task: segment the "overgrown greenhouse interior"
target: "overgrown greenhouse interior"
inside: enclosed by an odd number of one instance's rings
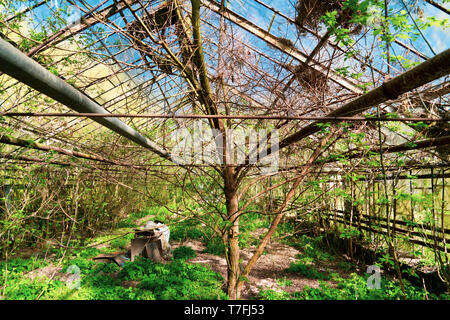
[[[322,300],[387,299],[442,300],[450,298],[450,224],[449,195],[450,159],[449,104],[450,42],[449,1],[409,0],[166,0],[0,0],[0,299],[121,299],[130,300],[229,299]],[[135,258],[130,244],[150,223],[168,226],[170,233],[168,254],[152,260],[149,254]],[[124,261],[116,263],[96,259],[120,254]]]

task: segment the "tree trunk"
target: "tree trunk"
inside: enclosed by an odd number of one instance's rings
[[[328,135],[321,139],[320,143],[316,148],[311,156],[304,166],[300,174],[298,175],[281,206],[277,209],[278,212],[271,224],[268,231],[260,243],[258,247],[251,258],[247,263],[245,267],[242,272],[242,279],[239,279],[237,291],[240,293],[242,289],[244,284],[244,280],[248,275],[256,263],[259,258],[262,254],[270,239],[276,230],[278,225],[283,217],[285,208],[286,208],[293,197],[298,187],[308,173],[312,165],[317,159],[324,150],[323,148],[325,147],[327,143],[335,133],[337,131],[332,130]]]
[[[236,188],[232,187],[230,188],[226,188],[225,192],[227,211],[228,215],[227,220],[229,227],[226,238],[227,239],[226,248],[227,272],[227,292],[230,299],[235,300],[240,299],[240,293],[237,286],[240,274],[239,261],[240,257],[239,240],[238,236],[239,234],[239,218],[237,214],[238,212],[238,197]]]

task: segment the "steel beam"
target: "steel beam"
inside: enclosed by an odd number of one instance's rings
[[[370,108],[385,102],[389,100],[393,100],[403,94],[442,77],[450,74],[450,49],[447,50],[394,78],[386,82],[381,86],[374,89],[326,115],[325,118],[347,116],[352,116],[364,112]],[[279,147],[280,149],[285,147],[321,130],[317,124],[327,121],[316,121],[281,141]]]
[[[124,3],[128,3],[133,4],[136,0],[123,0],[118,3],[115,3],[98,12],[94,10],[87,13],[96,13],[89,17],[85,16],[81,19],[79,23],[66,27],[53,34],[49,37],[42,43],[30,49],[27,55],[32,56],[41,51],[46,49],[50,44],[55,45],[81,32],[118,13],[126,8]]]
[[[74,110],[83,113],[95,113],[108,114],[110,113],[85,94],[79,91],[49,71],[0,37],[0,70],[6,74]],[[96,117],[91,119],[124,137],[148,149],[164,158],[176,162],[168,152],[132,128],[116,118],[102,118]]]
[[[254,1],[278,15],[283,18],[290,23],[294,25],[297,25],[294,19],[284,14],[260,0],[254,0]],[[394,39],[393,41],[400,46],[410,51],[421,58],[426,60],[430,58],[420,52],[398,40],[399,39]],[[304,30],[318,38],[320,42],[322,36],[305,26],[301,26]],[[344,53],[347,51],[340,47],[335,43],[331,41],[327,41],[328,44],[333,47]],[[369,64],[368,66],[379,73],[384,74],[381,70],[376,69]],[[364,63],[358,58],[354,58],[359,62]],[[424,0],[428,2],[428,0]]]

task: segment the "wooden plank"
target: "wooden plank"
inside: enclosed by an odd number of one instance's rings
[[[370,216],[366,214],[362,214],[362,216],[368,219],[376,220],[380,221],[387,222],[387,218],[383,217],[378,217]],[[415,223],[414,227],[424,229],[428,231],[433,231],[433,227],[418,223]],[[396,221],[396,224],[404,225],[405,226],[409,226],[407,222],[401,220],[397,220],[399,221]],[[444,232],[446,235],[450,235],[450,229],[444,228]],[[336,210],[336,212],[338,212],[340,216],[344,216],[341,214],[345,212],[342,210]],[[442,228],[439,227],[439,232],[442,232]]]
[[[426,247],[433,248],[435,247],[434,244],[425,242],[421,240],[415,239],[409,239],[408,241],[412,243],[418,244]],[[370,231],[375,233],[387,235],[387,232],[381,230],[377,230],[369,227],[367,226],[361,225],[361,229],[368,231]],[[439,246],[436,246],[437,249],[443,252],[447,252],[448,251],[447,249],[443,247],[438,245]],[[344,223],[344,220],[338,219],[332,219],[335,221],[339,223]]]

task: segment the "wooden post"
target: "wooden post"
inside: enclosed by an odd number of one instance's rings
[[[431,207],[432,213],[432,229],[433,239],[435,254],[435,261],[437,264],[437,256],[438,252],[437,248],[436,231],[436,218],[434,198],[435,185],[434,184],[434,171],[432,167],[431,169],[431,193],[432,209]]]
[[[414,229],[414,210],[413,191],[413,187],[412,180],[410,177],[409,181],[410,197],[411,215],[411,223],[412,221],[410,228],[412,232]],[[412,247],[413,245],[413,252],[415,249],[415,245],[413,242]],[[410,170],[410,176],[412,176],[412,170]]]
[[[442,172],[442,194],[441,213],[441,224],[443,243],[445,260],[448,265],[448,258],[446,241],[445,234],[445,209],[444,211],[445,205],[445,170],[443,167]]]
[[[397,208],[396,191],[396,184],[398,180],[395,179],[391,181],[392,185],[393,201],[393,235],[392,235],[394,246],[394,250],[396,250],[397,244],[396,237],[395,239],[396,227]]]

